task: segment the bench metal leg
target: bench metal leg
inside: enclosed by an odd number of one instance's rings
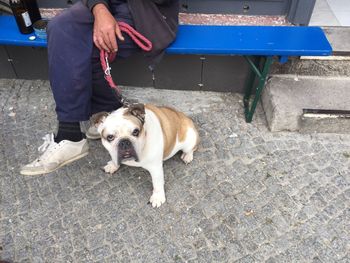
[[[262,72],[260,68],[261,61],[261,57],[257,58],[258,57],[253,57],[253,61],[249,56],[245,56],[251,68],[247,81],[245,89],[244,101],[245,115],[246,122],[251,123],[258,101],[260,100],[261,94],[265,86],[266,79],[273,61],[273,56],[264,57],[262,67]],[[255,97],[250,107],[250,100],[255,83],[256,76],[258,76],[258,83],[255,89]]]
[[[253,87],[254,87],[255,82],[257,74],[254,70],[255,68],[260,75],[260,73],[259,69],[261,58],[262,57],[255,56],[251,58],[246,56],[245,57],[250,66],[250,70],[249,71],[247,80],[245,84],[245,90],[244,101],[244,107],[247,108],[249,107],[249,103]]]

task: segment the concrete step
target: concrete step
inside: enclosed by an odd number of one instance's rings
[[[283,131],[324,132],[350,133],[350,114],[343,113],[350,113],[350,77],[331,77],[307,76],[285,75],[273,75],[267,84],[262,96],[262,102],[269,128],[272,131]],[[305,109],[314,110],[331,110],[331,114],[316,114],[304,112]],[[338,115],[336,111],[342,111]]]

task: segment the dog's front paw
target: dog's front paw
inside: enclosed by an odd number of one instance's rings
[[[119,166],[116,166],[113,161],[109,161],[106,166],[103,167],[103,170],[107,173],[112,174],[116,172],[118,170]]]
[[[159,207],[166,201],[165,194],[164,192],[154,192],[151,197],[150,200],[151,205],[152,203],[152,207]]]

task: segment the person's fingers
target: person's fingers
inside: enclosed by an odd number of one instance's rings
[[[111,51],[112,51],[116,52],[118,49],[117,41],[115,36],[116,35],[112,33],[108,35],[109,39],[109,41],[111,44]]]
[[[100,45],[96,36],[94,34],[93,36],[93,41],[96,47],[100,50],[102,49]]]
[[[115,33],[117,36],[119,40],[124,41],[124,38],[118,25],[117,23],[115,30]]]
[[[110,52],[110,51],[107,45],[102,37],[99,37],[98,40],[98,44],[99,42],[100,47],[108,52]]]
[[[92,37],[92,39],[95,45],[99,50],[100,48],[100,44],[99,44],[95,35],[95,33]]]
[[[107,52],[108,51],[109,52],[113,50],[113,49],[109,36],[110,33],[106,32],[107,33],[103,34],[103,40],[105,44],[108,48]]]

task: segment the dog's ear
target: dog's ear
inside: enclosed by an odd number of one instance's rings
[[[145,108],[144,104],[131,104],[128,108],[127,112],[126,113],[136,117],[138,119],[139,119],[142,124],[143,125],[145,121]]]
[[[104,121],[109,114],[108,112],[100,112],[98,113],[97,113],[93,115],[92,114],[91,120],[94,126],[97,127],[104,122]]]

